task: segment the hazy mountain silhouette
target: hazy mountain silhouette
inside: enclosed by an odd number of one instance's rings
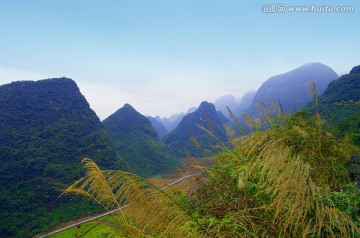
[[[318,95],[321,95],[325,90],[330,82],[340,77],[329,67],[320,63],[309,63],[295,69],[286,73],[274,76],[265,81],[258,90],[252,102],[249,112],[251,114],[256,113],[259,103],[262,102],[270,108],[273,100],[277,103],[280,101],[283,107],[286,112],[294,112],[300,109],[307,103],[312,100],[312,96],[309,93],[309,82],[315,82]]]
[[[222,112],[226,117],[230,118],[229,113],[227,107],[233,112],[235,112],[236,109],[237,111],[238,106],[239,106],[234,96],[229,94],[224,96],[223,96],[218,99],[214,102],[214,104],[217,110]]]
[[[190,113],[194,112],[196,109],[196,107],[189,108],[187,112],[176,113],[167,118],[165,117],[161,118],[159,117],[155,117],[159,120],[160,118],[160,121],[166,128],[168,132],[169,132],[176,128],[179,124],[183,118],[185,116]]]
[[[154,117],[148,116],[146,117],[150,120],[151,124],[153,127],[157,132],[159,137],[162,138],[168,133],[168,132],[165,126],[161,123],[161,119],[158,117]]]
[[[244,112],[250,107],[255,96],[257,91],[255,90],[253,91],[249,91],[245,93],[240,102],[240,103],[236,109],[233,113],[239,114]]]
[[[185,116],[180,123],[177,128],[164,137],[164,141],[174,152],[178,157],[187,157],[186,151],[188,151],[191,156],[200,157],[206,155],[210,152],[216,151],[215,145],[217,144],[217,141],[208,134],[199,128],[197,125],[201,125],[211,131],[221,140],[227,142],[226,132],[224,128],[224,124],[229,121],[221,112],[217,112],[215,107],[213,104],[206,102],[202,102],[197,110]],[[197,148],[194,142],[191,137],[192,134],[195,137],[199,143],[202,149]]]

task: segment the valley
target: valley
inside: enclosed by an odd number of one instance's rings
[[[325,65],[317,63],[304,65],[293,70],[270,78],[257,90],[245,94],[243,103],[237,104],[233,96],[226,95],[214,103],[204,101],[196,108],[191,108],[185,113],[179,113],[168,119],[157,116],[147,118],[128,103],[101,122],[72,79],[64,78],[16,82],[0,86],[0,157],[2,165],[0,173],[1,197],[1,221],[0,234],[5,237],[29,237],[51,230],[70,221],[112,209],[103,204],[97,205],[88,199],[77,196],[74,200],[71,195],[60,196],[64,190],[96,166],[105,174],[120,173],[125,183],[141,184],[141,177],[148,178],[147,182],[161,188],[184,176],[204,171],[199,178],[186,180],[165,190],[167,197],[157,199],[170,199],[172,211],[181,214],[181,227],[191,221],[198,225],[178,230],[176,234],[199,232],[198,228],[206,226],[202,219],[211,219],[218,216],[216,201],[227,203],[228,198],[219,196],[217,188],[213,191],[215,196],[210,202],[212,184],[222,180],[224,175],[215,170],[220,166],[228,174],[236,174],[235,178],[223,182],[237,181],[239,189],[243,189],[241,183],[247,183],[247,171],[256,170],[249,155],[267,149],[256,146],[246,154],[242,154],[251,143],[251,138],[258,138],[265,145],[279,140],[300,156],[304,162],[313,169],[309,175],[318,186],[328,186],[333,197],[344,187],[349,186],[348,159],[359,147],[360,79],[359,66],[354,67],[349,73],[340,77]],[[128,218],[133,216],[140,221],[148,215],[137,215],[137,207],[132,207],[121,222],[115,216],[110,223],[126,223]],[[67,237],[84,231],[93,225],[82,224],[62,235]],[[114,232],[104,222],[88,233],[93,235],[97,232]],[[87,157],[95,164],[84,171],[80,161]],[[313,162],[314,154],[317,149],[328,156]],[[206,204],[216,210],[211,216],[201,207]],[[228,184],[225,188],[224,194],[233,192],[236,186]],[[225,114],[227,102],[232,105],[231,113]],[[357,214],[351,213],[353,221],[357,223]],[[161,124],[166,121],[173,122],[172,126]],[[139,187],[140,191],[150,185],[143,184]],[[221,176],[212,182],[211,176]],[[228,162],[234,157],[239,162]],[[164,219],[170,219],[172,212],[169,217],[163,213]],[[239,168],[233,164],[242,163]],[[309,85],[313,85],[313,89],[309,91]],[[288,133],[292,136],[283,138]],[[78,189],[89,189],[85,186]],[[192,214],[203,214],[197,217]],[[132,197],[137,201],[140,197]],[[347,227],[343,232],[348,233]],[[328,158],[332,158],[331,165]]]
[[[56,0],[0,0],[0,238],[126,238],[295,238],[360,237],[360,33],[358,26],[360,18],[360,1],[300,0],[293,1],[183,0]]]
[[[193,186],[194,181],[194,177],[199,175],[203,169],[207,168],[214,162],[208,159],[184,159],[181,168],[174,171],[170,171],[165,174],[147,178],[147,181],[170,196],[173,196],[177,193],[188,193]],[[100,221],[111,219],[111,215],[120,216],[122,212],[126,213],[126,205],[121,208],[121,212],[117,211],[103,213],[96,216],[85,217],[62,224],[61,227],[53,228],[55,230],[44,235],[35,235],[40,238],[45,237],[69,237],[76,236],[91,237],[105,233],[106,227],[96,224]],[[201,166],[201,171],[199,168]]]

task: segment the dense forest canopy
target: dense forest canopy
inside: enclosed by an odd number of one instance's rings
[[[118,169],[126,169],[121,157],[117,155],[112,146],[105,130],[95,113],[90,108],[86,100],[80,92],[75,82],[65,77],[38,81],[22,81],[0,86],[0,200],[0,232],[1,236],[29,237],[54,225],[90,211],[88,202],[83,202],[83,209],[74,209],[68,198],[58,198],[61,190],[77,179],[83,174],[80,163],[83,158],[90,157],[105,168]]]

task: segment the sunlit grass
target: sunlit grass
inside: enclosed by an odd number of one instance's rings
[[[91,222],[87,222],[69,229],[56,234],[51,236],[52,238],[63,237],[105,237],[109,236],[110,228],[106,225],[101,223],[105,221],[113,222],[117,219],[119,219],[119,216],[113,215],[109,215]],[[179,170],[172,171],[162,175],[158,175],[145,179],[149,182],[160,189],[181,178],[189,174],[184,171],[192,166],[190,161],[184,159],[184,167]],[[193,183],[190,177],[187,179],[183,180],[176,184],[163,190],[167,194],[172,197],[176,193],[180,192],[186,194],[191,187]],[[122,211],[122,215],[128,215],[126,209]]]
[[[56,238],[77,237],[82,237],[86,238],[99,237],[106,237],[109,235],[108,226],[102,224],[98,222],[88,222],[83,224],[76,226],[72,228],[50,236],[52,238]],[[106,220],[111,221],[113,220],[112,216],[108,216],[108,217],[101,218],[96,221],[102,221]]]

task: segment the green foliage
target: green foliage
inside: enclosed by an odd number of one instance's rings
[[[314,100],[303,108],[312,113],[319,112],[322,117],[330,124],[329,129],[330,130],[337,135],[342,137],[346,134],[360,146],[360,74],[358,70],[359,66],[356,66],[349,74],[341,76],[338,80],[332,81],[329,85],[324,94],[318,97],[318,109]]]
[[[222,153],[215,156],[215,165],[208,170],[205,176],[198,180],[198,189],[188,198],[182,196],[181,201],[193,215],[210,237],[350,237],[359,235],[358,221],[359,213],[359,191],[352,185],[348,185],[346,164],[355,148],[349,141],[338,139],[321,129],[321,118],[313,118],[303,111],[288,118],[278,119],[272,128],[264,131],[259,131],[244,137],[234,139],[235,150]]]
[[[275,141],[280,145],[284,145],[290,148],[292,155],[300,157],[304,162],[309,163],[312,168],[310,175],[316,183],[321,186],[326,184],[335,189],[339,189],[342,185],[348,181],[348,175],[347,163],[351,155],[356,152],[356,148],[347,138],[338,138],[323,129],[325,122],[318,117],[312,117],[304,111],[301,111],[288,118],[278,121],[282,125],[265,131],[252,133],[249,137],[256,138],[253,150],[261,151],[266,144]]]
[[[101,224],[100,222],[105,222],[104,219],[112,221],[115,220],[110,217],[105,217],[107,218],[103,218],[99,219],[99,222],[90,222],[76,226],[72,228],[50,236],[52,238],[76,237],[91,238],[98,238],[111,237],[107,226]]]
[[[44,80],[35,82],[29,81],[11,83],[0,87],[0,202],[0,237],[29,237],[41,231],[49,229],[55,225],[73,218],[82,214],[87,214],[94,211],[99,211],[99,207],[94,206],[85,201],[72,202],[68,199],[63,198],[59,199],[59,191],[77,179],[83,173],[78,161],[87,156],[92,156],[94,160],[106,168],[125,168],[120,157],[115,153],[107,134],[96,115],[90,108],[86,100],[81,94],[74,81],[65,78]],[[75,212],[73,208],[75,203],[80,203]]]
[[[133,108],[127,104],[102,122],[108,132],[111,140],[115,149],[127,163],[131,171],[139,175],[146,177],[175,169],[180,166],[180,162],[169,149],[160,139],[148,119],[139,113]]]
[[[360,74],[360,66],[355,66],[350,72],[349,74]]]
[[[322,129],[323,123],[319,117],[312,117],[302,111],[290,117],[278,116],[275,121],[270,123],[271,128],[232,140],[235,150],[228,149],[214,156],[215,164],[196,178],[196,185],[188,196],[177,192],[175,201],[135,175],[120,171],[102,171],[89,159],[84,160],[88,171],[85,177],[79,180],[65,191],[67,193],[80,194],[91,198],[108,209],[120,207],[125,202],[129,203],[130,208],[113,222],[107,223],[107,232],[114,237],[196,237],[358,237],[360,233],[359,225],[359,191],[354,184],[349,183],[343,171],[347,162],[345,158],[356,148],[349,141],[336,138]]]
[[[19,82],[0,86],[0,237],[30,237],[37,233],[50,229],[55,225],[81,215],[119,207],[125,202],[132,202],[129,211],[101,224],[107,227],[105,233],[110,236],[191,237],[350,237],[359,235],[359,191],[354,183],[349,183],[347,165],[349,157],[357,150],[351,141],[360,142],[360,106],[359,67],[355,67],[350,73],[331,83],[323,96],[319,97],[305,108],[314,113],[314,117],[303,111],[291,116],[287,115],[281,104],[272,108],[278,115],[271,119],[272,111],[264,104],[258,118],[245,118],[257,131],[247,136],[236,138],[234,132],[232,137],[235,150],[227,150],[215,156],[215,165],[198,177],[197,186],[189,197],[182,195],[175,201],[135,175],[121,171],[100,171],[91,161],[87,161],[89,173],[65,191],[90,197],[103,206],[94,206],[89,200],[77,199],[72,201],[67,197],[58,197],[58,192],[83,174],[78,161],[88,156],[105,169],[125,169],[124,164],[118,154],[122,154],[134,171],[145,176],[156,174],[175,168],[180,163],[160,140],[148,120],[136,116],[108,118],[104,123],[111,135],[113,142],[112,146],[107,133],[73,81],[65,78],[46,80],[38,82]],[[204,104],[196,112],[188,115],[177,128],[164,139],[178,156],[185,157],[187,151],[193,156],[205,156],[224,149],[219,147],[219,141],[227,141],[223,118],[211,108]]]
[[[356,183],[350,183],[345,185],[341,191],[334,191],[330,192],[330,198],[338,209],[344,212],[352,218],[356,223],[359,228],[360,226],[360,191]]]

